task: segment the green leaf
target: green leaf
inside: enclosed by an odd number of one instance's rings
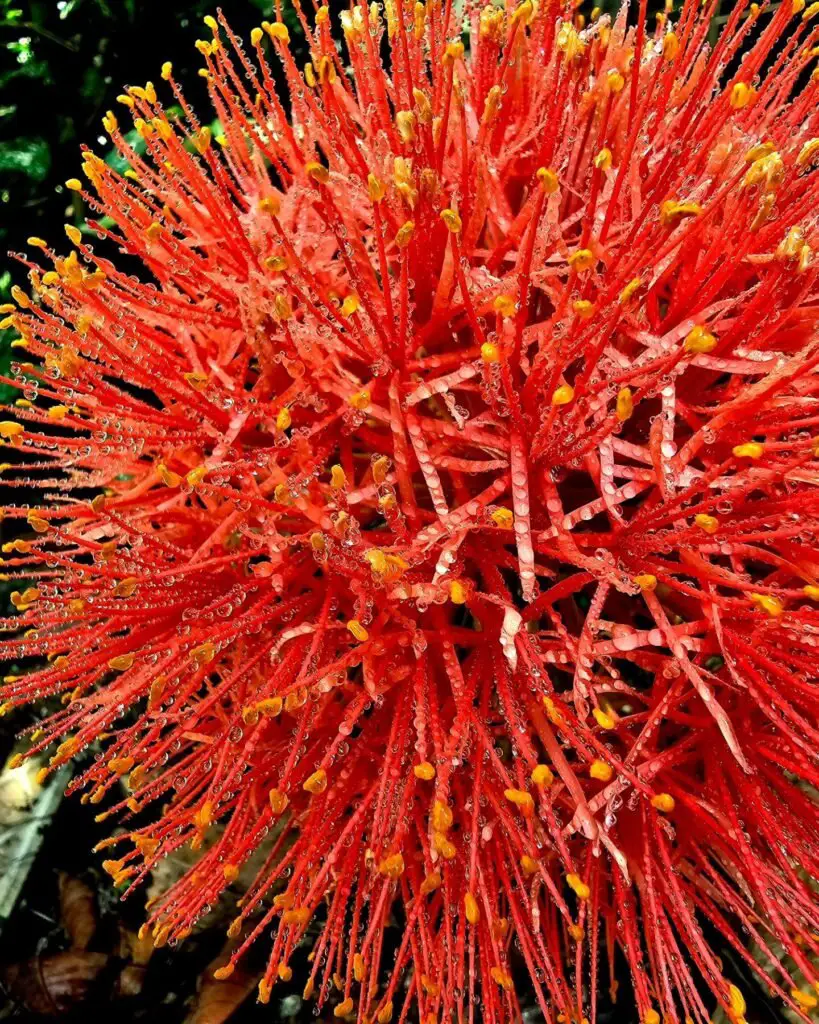
[[[22,174],[38,182],[44,181],[48,174],[51,163],[51,156],[49,146],[45,139],[38,137],[19,137],[10,141],[0,143],[0,173],[15,173]]]

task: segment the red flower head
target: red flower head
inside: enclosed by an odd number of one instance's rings
[[[5,681],[6,708],[58,694],[65,704],[31,739],[55,767],[92,743],[106,751],[71,785],[100,802],[127,774],[131,795],[105,815],[155,807],[154,824],[124,834],[110,873],[135,885],[183,843],[202,848],[200,863],[149,910],[156,943],[183,938],[267,836],[276,839],[229,932],[238,942],[223,977],[262,931],[274,936],[259,997],[265,1002],[305,936],[314,940],[307,992],[358,1021],[517,1020],[516,978],[527,979],[547,1021],[595,1019],[602,963],[625,955],[641,1021],[706,1021],[717,1002],[739,1023],[745,1009],[701,927],[754,968],[748,936],[769,962],[767,984],[796,1011],[810,1009],[819,924],[816,769],[819,522],[819,261],[819,81],[811,69],[818,33],[801,0],[769,10],[738,0],[714,47],[707,44],[713,1],[686,0],[676,20],[583,20],[556,0],[467,8],[465,43],[452,4],[387,1],[384,12],[360,2],[342,15],[343,56],[326,6],[300,20],[311,59],[299,68],[282,21],[254,30],[250,57],[220,17],[200,49],[221,136],[201,125],[165,64],[161,90],[150,83],[121,97],[141,140],[132,148],[110,112],[104,123],[129,168],[124,174],[88,151],[83,163],[97,247],[72,227],[68,257],[37,240],[53,270],[27,262],[36,298],[16,292],[28,398],[1,426],[23,483],[39,482],[43,504],[7,508],[24,532],[4,548],[22,632],[2,644],[6,657],[35,667]],[[391,914],[404,924],[397,952],[384,946]]]

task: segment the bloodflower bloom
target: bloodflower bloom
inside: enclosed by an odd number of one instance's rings
[[[29,668],[5,679],[6,709],[50,695],[64,703],[32,736],[30,756],[50,752],[49,771],[93,743],[103,752],[70,786],[124,822],[110,874],[134,887],[183,843],[201,849],[198,864],[148,910],[156,943],[183,939],[261,845],[269,851],[228,933],[237,940],[223,977],[263,931],[274,938],[258,997],[266,1002],[300,942],[314,940],[306,989],[340,1018],[515,1021],[521,977],[549,1022],[595,1020],[603,974],[624,956],[641,1021],[706,1021],[717,1003],[738,1023],[746,1005],[714,951],[729,948],[797,1013],[811,1009],[819,944],[817,770],[819,307],[819,103],[812,7],[737,3],[713,48],[707,41],[714,1],[686,0],[676,22],[598,18],[587,27],[555,0],[467,9],[467,43],[450,4],[387,1],[385,15],[361,2],[341,16],[342,52],[325,6],[299,17],[311,59],[300,69],[281,20],[253,31],[250,57],[220,17],[199,47],[221,134],[212,139],[164,65],[162,87],[129,88],[123,97],[142,143],[132,148],[110,112],[104,122],[128,171],[84,153],[91,235],[66,229],[75,249],[63,257],[35,238],[53,270],[27,261],[35,298],[16,292],[27,397],[0,427],[14,460],[10,484],[43,489],[42,504],[7,507],[20,535],[3,548],[19,615],[5,621],[4,657]],[[397,948],[385,944],[388,921],[403,924]]]

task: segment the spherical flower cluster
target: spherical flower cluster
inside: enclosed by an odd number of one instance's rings
[[[303,941],[313,944],[304,991],[337,1016],[363,1021],[516,1021],[522,984],[549,1021],[592,1022],[617,956],[629,966],[639,1020],[707,1022],[716,1004],[741,1024],[746,1004],[716,952],[728,948],[798,1014],[814,1007],[819,924],[817,649],[819,642],[819,225],[818,5],[735,3],[721,35],[708,43],[714,0],[686,0],[677,14],[581,18],[563,0],[457,7],[437,0],[359,1],[334,24],[326,5],[298,15],[310,60],[300,67],[281,19],[253,30],[248,51],[220,16],[198,48],[221,135],[199,122],[166,63],[161,79],[119,96],[139,143],[110,111],[103,123],[128,170],[84,152],[85,183],[69,180],[92,212],[89,234],[68,226],[70,253],[31,238],[31,296],[18,289],[5,323],[15,326],[25,396],[0,424],[9,488],[40,489],[42,502],[7,505],[17,535],[2,548],[17,614],[4,620],[5,711],[50,696],[62,702],[29,738],[46,774],[89,746],[99,753],[70,785],[122,823],[106,866],[116,881],[136,888],[161,858],[190,843],[201,858],[147,913],[156,944],[183,939],[260,847],[267,855],[237,911],[225,977],[260,934],[273,939],[258,997],[265,1003]],[[403,926],[397,949],[384,944],[392,918]]]

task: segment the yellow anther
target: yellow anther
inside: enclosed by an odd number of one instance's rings
[[[11,296],[15,303],[21,308],[31,308],[31,301],[28,295],[18,286],[14,285],[10,290]],[[75,262],[76,260],[76,254],[72,254],[74,257]]]
[[[535,6],[532,0],[523,0],[517,6],[511,16],[511,23],[514,24],[521,21],[526,25],[531,24],[535,13]]]
[[[377,203],[382,201],[386,194],[386,187],[374,174],[369,173],[367,178],[368,194],[371,202]]]
[[[625,80],[623,76],[615,67],[607,71],[606,82],[611,92],[617,94],[623,90],[625,84]]]
[[[777,256],[782,260],[794,259],[799,256],[804,240],[804,235],[802,229],[798,226],[794,226],[789,229],[784,240],[780,244],[777,248]]]
[[[517,306],[514,297],[508,294],[501,294],[496,296],[493,302],[493,307],[495,311],[505,318],[513,318],[517,311]]]
[[[429,761],[423,761],[413,767],[413,773],[416,778],[423,781],[430,781],[435,778],[436,772],[435,768]]]
[[[386,555],[380,548],[372,548],[364,553],[365,560],[369,563],[374,573],[381,575],[386,574],[389,570],[389,563]]]
[[[290,40],[289,32],[287,28],[283,23],[279,22],[272,23],[264,22],[262,26],[267,32],[271,39],[276,40],[284,44],[288,44]]]
[[[632,579],[643,592],[651,592],[655,590],[657,586],[657,578],[655,575],[646,573],[637,575]]]
[[[415,127],[416,119],[415,114],[411,111],[398,111],[395,118],[396,127],[401,141],[407,144],[412,142],[415,138]]]
[[[346,475],[342,467],[335,463],[331,468],[331,485],[333,489],[339,490],[346,487],[347,481]]]
[[[589,898],[591,891],[589,887],[577,874],[570,873],[566,875],[566,881],[569,886],[581,900],[586,900]]]
[[[520,810],[526,816],[530,815],[534,809],[534,801],[530,793],[524,790],[512,788],[508,788],[504,790],[504,796]]]
[[[815,157],[819,156],[819,138],[814,138],[805,143],[799,153],[796,159],[796,165],[801,168],[812,162]]]
[[[440,833],[445,833],[451,828],[454,819],[452,810],[446,804],[439,800],[435,800],[433,804],[431,815],[431,824],[434,831]]]
[[[669,794],[664,792],[655,795],[651,800],[652,806],[663,813],[671,813],[675,807],[675,799]]]
[[[564,21],[559,29],[556,41],[557,48],[563,53],[565,62],[569,63],[585,52],[585,46],[574,26],[568,21]]]
[[[513,525],[514,519],[513,513],[510,509],[503,507],[498,507],[491,512],[490,517],[497,526],[504,529],[511,529]]]
[[[204,465],[199,466],[194,468],[186,474],[186,480],[189,485],[194,488],[200,485],[208,474],[208,467]]]
[[[500,360],[500,350],[496,344],[489,342],[484,342],[481,347],[481,359],[486,364],[497,364]]]
[[[575,394],[574,389],[571,385],[565,384],[555,389],[552,395],[551,402],[552,406],[561,406],[566,405],[572,402]]]
[[[712,535],[716,533],[719,528],[719,521],[716,517],[703,513],[694,516],[694,522],[696,526],[705,532]]]
[[[600,727],[607,730],[615,728],[617,723],[615,718],[609,713],[599,708],[593,708],[593,716]]]
[[[127,654],[125,655],[116,656],[108,660],[108,667],[116,671],[124,671],[130,668],[133,664],[135,660],[135,656],[132,654]]]
[[[341,1018],[352,1014],[354,1009],[354,1002],[352,998],[348,997],[337,1005],[334,1009],[333,1013],[336,1018]]]
[[[747,151],[744,158],[746,163],[752,164],[773,154],[776,150],[775,144],[771,141],[766,141],[757,144]]]
[[[628,282],[621,292],[619,298],[619,303],[622,305],[626,305],[642,285],[642,280],[639,278],[635,278]]]
[[[309,178],[318,184],[325,185],[328,183],[330,177],[328,168],[316,161],[310,161],[305,166],[305,172]]]
[[[289,804],[289,799],[286,794],[276,788],[272,788],[268,794],[268,798],[272,813],[276,816],[282,814]]]
[[[816,996],[809,992],[795,988],[790,990],[790,994],[794,1001],[804,1010],[812,1010],[816,1008],[819,1003]],[[815,13],[819,13],[819,3],[813,5],[816,9]]]
[[[216,650],[215,646],[212,642],[208,641],[191,649],[190,654],[192,660],[200,667],[211,662],[214,658],[216,654]]]
[[[452,580],[449,586],[449,596],[453,604],[462,605],[466,603],[468,596],[468,589],[460,580]]]
[[[508,972],[497,966],[493,966],[490,970],[490,975],[495,983],[505,990],[508,991],[513,988],[513,981],[511,976]]]
[[[590,300],[575,300],[572,305],[573,311],[582,319],[589,319],[595,314],[595,306]]]
[[[46,533],[50,529],[48,521],[39,515],[35,510],[32,510],[27,513],[26,520],[29,526],[38,534]]]
[[[704,325],[695,325],[687,335],[684,341],[684,349],[688,352],[696,354],[705,354],[710,352],[717,346],[717,340],[715,336],[709,332]]]
[[[747,458],[753,460],[761,458],[764,452],[764,445],[757,442],[748,442],[733,447],[732,453],[739,458]]]
[[[680,220],[684,218],[700,216],[702,212],[702,208],[699,203],[693,202],[680,202],[669,200],[662,203],[660,209],[660,222],[665,227],[672,227]]]
[[[397,230],[395,237],[395,243],[398,248],[404,248],[408,246],[412,238],[416,226],[412,220],[408,220]]]
[[[559,181],[558,176],[554,170],[545,167],[541,167],[536,171],[536,176],[543,192],[547,194],[552,194],[558,191],[559,187]]]
[[[349,317],[355,314],[360,308],[361,303],[358,295],[351,293],[350,295],[346,296],[341,305],[341,314],[346,317]]]
[[[363,956],[359,953],[355,953],[353,957],[353,974],[354,978],[357,982],[361,982],[364,978],[366,965]]]
[[[288,321],[293,314],[293,305],[289,295],[279,294],[273,300],[273,310],[280,321]]]
[[[462,229],[462,222],[460,216],[455,210],[448,208],[441,211],[440,217],[444,222],[450,232],[455,233],[459,233]]]
[[[424,36],[426,17],[426,8],[423,3],[415,2],[413,13],[414,19],[414,39],[421,40]]]
[[[755,90],[745,83],[739,82],[732,87],[730,95],[730,104],[733,109],[738,110],[743,109],[753,102],[755,95]]]
[[[139,584],[139,580],[135,577],[127,577],[115,583],[114,592],[115,596],[127,598],[134,594]]]
[[[591,777],[597,780],[606,782],[610,781],[613,776],[614,772],[611,766],[602,760],[595,760],[590,764],[589,773]]]
[[[229,883],[235,882],[239,875],[239,866],[228,863],[223,866],[223,873],[225,880]]]
[[[493,119],[501,104],[503,92],[500,86],[494,85],[488,92],[485,101],[482,120],[487,123]]]
[[[415,105],[418,111],[418,120],[423,124],[432,124],[432,106],[426,93],[421,89],[412,89],[412,97],[415,101]]]
[[[534,874],[538,871],[539,867],[537,860],[528,855],[523,854],[520,859],[520,865],[525,875],[530,876]]]
[[[288,269],[288,261],[286,256],[279,255],[265,258],[264,263],[265,267],[269,270],[276,273],[281,273]]]
[[[462,42],[458,41],[454,41],[447,44],[442,61],[443,64],[448,66],[453,64],[457,61],[462,60],[464,55],[464,46]]]
[[[612,166],[613,159],[611,150],[607,148],[603,148],[598,152],[594,158],[594,166],[598,169],[607,172]]]
[[[308,923],[312,915],[309,907],[296,907],[291,909],[287,909],[282,915],[282,922],[287,925],[291,925],[297,927],[301,927]]]
[[[230,977],[233,973],[235,968],[233,964],[229,964],[217,969],[213,973],[214,980],[224,980]]]
[[[277,415],[276,424],[277,429],[281,431],[285,431],[290,428],[292,421],[291,413],[288,407],[283,407]]]
[[[80,180],[76,178],[69,178],[65,183],[66,188],[72,191],[81,191],[83,186]]]
[[[743,187],[761,186],[764,192],[768,193],[776,190],[781,184],[784,179],[785,171],[784,164],[779,153],[775,151],[754,161],[749,168],[743,179]]]
[[[632,416],[634,408],[632,390],[627,387],[623,387],[618,393],[616,401],[616,414],[617,418],[620,422],[624,422]]]
[[[393,1005],[392,1001],[388,1001],[379,1011],[376,1017],[378,1024],[389,1024],[393,1015]]]
[[[533,783],[537,786],[548,788],[554,783],[554,775],[550,767],[544,764],[538,764],[532,771],[530,777]]]
[[[264,31],[259,27],[255,27],[251,30],[250,37],[251,43],[255,48],[260,44],[264,36]]]
[[[156,468],[157,474],[161,482],[166,486],[173,488],[178,487],[181,482],[181,477],[176,473],[168,469],[164,464],[160,463]]]
[[[453,860],[457,854],[457,850],[455,846],[447,837],[444,833],[438,832],[433,832],[432,837],[432,846],[436,853],[448,861]]]
[[[811,585],[805,585],[803,588],[803,594],[809,599],[815,601],[819,601],[819,586]]]
[[[395,880],[399,878],[403,873],[405,868],[403,857],[401,853],[397,852],[382,859],[378,866],[379,873],[388,878]]]
[[[212,133],[210,127],[204,126],[192,137],[193,145],[200,154],[204,154],[210,147],[212,137]]]
[[[792,0],[791,5],[791,11],[793,15],[801,13],[805,8],[805,0]]]
[[[352,619],[347,622],[347,628],[354,638],[360,642],[364,642],[368,640],[369,636],[368,632],[358,619]]]
[[[464,897],[464,905],[465,915],[468,922],[473,925],[477,925],[480,920],[480,909],[475,897],[471,892],[467,892]]]
[[[778,617],[782,615],[784,610],[782,602],[774,596],[756,593],[750,594],[750,601],[756,606],[767,613],[771,617]]]
[[[660,1024],[661,1020],[659,1013],[653,1009],[648,1009],[642,1018],[643,1024]]]
[[[277,196],[269,195],[259,200],[258,205],[259,210],[272,216],[278,215],[280,208],[280,201]]]
[[[161,67],[161,76],[165,81],[169,80],[172,74],[172,63],[169,61],[164,61]]]
[[[188,372],[183,375],[185,382],[194,390],[200,392],[204,391],[208,385],[209,379],[206,375],[194,372]]]
[[[568,257],[568,263],[570,267],[578,272],[582,272],[591,268],[595,262],[595,258],[590,249],[578,249]]]
[[[422,882],[420,891],[422,895],[427,895],[437,890],[442,884],[442,877],[440,873],[435,871],[426,876]]]
[[[733,984],[728,984],[728,995],[729,1003],[734,1014],[740,1018],[744,1017],[747,1008],[745,999],[741,991]]]
[[[550,721],[555,724],[560,724],[563,720],[562,714],[552,698],[548,696],[544,696],[542,699],[543,706]]]
[[[679,40],[674,32],[668,32],[663,39],[663,58],[668,61],[673,61],[677,55],[680,47]]]
[[[363,389],[352,394],[348,400],[349,404],[355,409],[361,411],[366,411],[369,407],[371,403],[371,394],[369,390]]]
[[[303,789],[308,792],[314,795],[324,792],[327,786],[327,774],[324,769],[319,768],[307,778],[303,784]]]

